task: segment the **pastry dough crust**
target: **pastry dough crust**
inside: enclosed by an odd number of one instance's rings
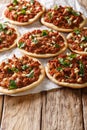
[[[4,15],[4,13],[7,8],[4,10],[3,15],[4,18],[11,23],[15,25],[22,26],[28,25],[33,23],[35,21],[45,12],[45,8],[43,7],[42,6],[42,11],[38,13],[37,14],[34,18],[28,20],[30,21],[26,22],[20,22],[11,20]]]
[[[13,44],[7,48],[5,47],[1,49],[0,48],[0,52],[6,51],[11,49],[16,46],[17,42],[17,38],[19,38],[20,35],[17,29],[15,29],[17,28],[12,25],[8,23],[4,23],[10,27],[14,28],[16,32],[17,36],[16,40],[15,40]]]
[[[41,21],[41,23],[50,28],[55,30],[63,32],[68,32],[66,33],[71,32],[73,31],[73,29],[71,29],[59,28],[60,27],[53,25],[55,24],[49,23],[44,21],[44,16],[42,16]],[[81,28],[86,24],[87,20],[83,15],[82,16],[84,20],[81,24],[80,22],[79,28]]]
[[[74,51],[68,43],[68,45],[69,49],[73,52],[80,54],[82,54],[87,55],[87,52],[75,50]],[[67,37],[67,39],[71,38],[73,34],[74,33],[69,33]],[[87,29],[87,27],[82,28],[85,29]]]
[[[73,88],[77,88],[75,89],[80,88],[82,88],[87,87],[87,83],[80,84],[76,83],[72,83],[64,82],[60,82],[53,77],[49,74],[49,64],[47,62],[47,66],[45,68],[46,74],[49,79],[53,82],[61,86]]]
[[[10,95],[8,94],[14,94],[24,92],[33,88],[40,84],[43,79],[44,79],[45,75],[45,70],[41,63],[39,61],[39,60],[36,59],[31,57],[34,61],[38,61],[40,64],[41,65],[39,66],[41,70],[41,75],[40,73],[39,79],[31,84],[24,87],[15,89],[9,90],[1,86],[0,87],[0,93],[6,94]]]
[[[60,34],[64,40],[64,42],[65,46],[60,50],[56,53],[54,54],[48,53],[50,54],[39,54],[28,52],[21,48],[22,49],[19,48],[23,53],[28,55],[31,56],[39,58],[47,58],[56,56],[63,52],[67,49],[67,43],[66,38],[62,35],[64,34]],[[20,41],[18,40],[22,38],[22,37],[17,40]],[[18,43],[17,41],[17,45],[18,47]]]

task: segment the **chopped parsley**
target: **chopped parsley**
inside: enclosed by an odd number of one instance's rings
[[[18,45],[19,48],[21,48],[25,47],[25,43],[23,42],[19,42]]]
[[[34,0],[30,0],[30,3],[33,4],[34,4]]]
[[[9,11],[12,11],[14,9],[11,5],[9,8]]]
[[[60,47],[59,44],[54,44],[55,46],[55,48],[59,48]]]
[[[20,13],[25,15],[26,14],[26,10],[24,9],[23,9],[20,11],[22,12]]]
[[[49,19],[52,19],[53,15],[52,12],[48,12],[48,15]]]
[[[71,54],[68,56],[72,59],[76,58],[76,54]]]
[[[13,72],[18,72],[19,71],[18,68],[14,67],[11,69]]]
[[[63,65],[65,67],[69,67],[70,66],[70,62],[63,58],[59,58],[58,60],[62,66]]]
[[[58,8],[58,6],[56,4],[54,7],[54,10],[57,10]]]
[[[56,70],[58,71],[62,71],[64,69],[61,67],[57,67]]]
[[[18,1],[17,0],[13,0],[13,4],[16,5],[18,4]]]
[[[18,68],[14,67],[10,68],[8,67],[7,69],[8,73],[18,72],[19,71]]]
[[[22,70],[25,70],[30,67],[27,65],[23,65],[22,68]]]
[[[47,36],[48,34],[47,30],[43,30],[42,32],[42,36]]]
[[[7,68],[7,72],[10,74],[14,72],[9,68]]]
[[[84,68],[84,64],[80,61],[79,62],[79,70],[80,68],[79,74],[80,76],[84,76],[84,70],[85,72]]]
[[[2,31],[6,32],[7,30],[7,25],[5,24],[0,24],[0,33]]]
[[[38,42],[38,41],[35,36],[32,35],[31,38],[33,43],[34,42],[36,45]]]
[[[9,85],[9,89],[16,89],[17,87],[15,80],[10,80]]]
[[[38,41],[35,37],[32,41],[33,42],[36,44],[38,43]]]
[[[80,13],[75,11],[70,7],[68,7],[66,8],[68,12],[69,12],[75,16],[79,16],[80,14]]]
[[[77,35],[80,34],[80,29],[74,29],[74,33]]]
[[[70,26],[72,22],[73,21],[71,21],[69,16],[66,16],[64,17],[66,21],[67,21]]]
[[[87,41],[87,36],[83,36],[81,39],[81,41]]]
[[[28,74],[26,74],[26,77],[31,78],[35,77],[34,76],[34,70],[30,70],[32,71]]]

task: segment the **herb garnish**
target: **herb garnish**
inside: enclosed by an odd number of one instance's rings
[[[55,46],[55,48],[59,48],[60,47],[59,44],[54,44]]]
[[[19,71],[18,68],[14,67],[10,68],[8,67],[7,69],[8,73],[18,72]]]
[[[78,74],[81,76],[84,76],[84,65],[80,60],[79,62],[79,68],[80,70]]]
[[[30,0],[30,3],[33,4],[34,4],[34,0]]]
[[[58,6],[56,4],[54,7],[54,10],[57,10],[58,8]]]
[[[19,42],[18,45],[19,48],[21,48],[25,47],[25,43],[23,42]]]
[[[70,62],[68,61],[66,61],[66,59],[61,58],[57,59],[59,60],[60,64],[64,66],[65,67],[69,67],[70,66]]]
[[[18,1],[17,0],[13,0],[13,4],[16,5],[18,4]]]
[[[22,68],[22,70],[25,70],[30,67],[27,65],[23,65]]]
[[[74,29],[74,33],[77,35],[80,34],[80,29]]]
[[[28,74],[26,74],[26,77],[31,78],[35,77],[34,76],[34,70],[30,70],[32,71]]]
[[[52,19],[53,15],[52,12],[48,12],[48,15],[49,19]]]
[[[83,36],[81,39],[81,41],[87,41],[87,36]]]
[[[80,13],[75,11],[70,7],[68,7],[66,8],[68,12],[69,12],[75,16],[79,16],[80,14]]]
[[[7,25],[5,24],[0,24],[0,32],[3,31],[7,31],[6,28],[7,30]]]
[[[42,36],[47,36],[48,34],[47,30],[43,30],[42,32]]]
[[[23,9],[20,11],[22,12],[20,13],[25,15],[26,14],[26,10],[24,9]]]
[[[17,87],[15,80],[10,80],[9,87],[9,89],[16,89]]]
[[[62,71],[64,69],[61,67],[57,67],[56,70],[58,71]]]

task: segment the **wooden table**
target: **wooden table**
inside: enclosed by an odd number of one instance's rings
[[[55,90],[48,92],[43,92],[39,94],[31,95],[20,97],[1,96],[0,97],[0,119],[1,129],[4,130],[87,130],[87,89],[82,89],[76,90],[65,88],[60,88],[62,89]],[[87,5],[87,1],[85,0],[79,0],[85,5]],[[0,1],[1,2],[5,2],[6,0],[2,1]]]

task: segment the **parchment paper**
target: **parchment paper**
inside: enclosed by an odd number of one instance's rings
[[[45,6],[46,9],[52,8],[55,5],[59,5],[66,6],[64,5],[71,6],[76,10],[82,12],[87,18],[87,12],[85,8],[81,6],[77,0],[37,0],[44,6]],[[33,89],[22,93],[10,95],[12,96],[27,95],[27,94],[36,93],[43,91],[50,90],[55,88],[59,88],[61,87],[53,83],[47,78],[45,78],[42,83],[35,88]],[[43,26],[38,19],[36,22],[35,22],[31,25],[26,26],[24,27],[20,27],[16,26],[18,30],[21,35],[29,31],[36,29],[47,29],[47,27]],[[7,52],[0,53],[0,62],[4,61],[5,60],[9,57],[12,57],[13,54],[15,54],[19,57],[23,54],[18,50],[20,49],[14,48],[16,49],[12,49],[9,51],[5,51]],[[6,0],[6,3],[2,3],[5,1],[3,0],[3,2],[0,1],[0,21],[5,21],[5,19],[3,19],[1,15],[3,10],[4,10],[5,6],[10,2],[10,0]],[[39,59],[44,66],[45,66],[47,62],[50,59]]]

